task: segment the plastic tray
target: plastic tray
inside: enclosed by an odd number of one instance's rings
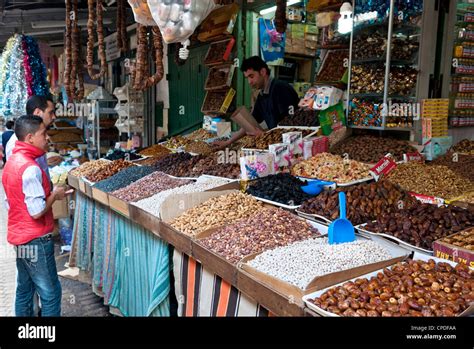
[[[323,216],[315,214],[311,214],[303,212],[297,209],[295,211],[300,217],[316,222],[326,225],[328,225],[332,223],[333,221]]]
[[[377,236],[381,236],[390,240],[395,241],[401,246],[412,251],[416,251],[422,253],[430,255],[433,255],[434,251],[432,250],[427,250],[410,244],[400,239],[388,234],[380,233],[382,234],[372,232],[365,229],[363,228],[367,225],[363,224],[355,226],[355,229],[361,233],[362,235]]]
[[[295,210],[301,206],[302,205],[298,205],[290,206],[292,205],[287,205],[277,202],[261,198],[252,195],[255,199],[269,204],[283,208],[289,210]]]

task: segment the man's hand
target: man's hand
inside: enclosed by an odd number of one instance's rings
[[[256,129],[250,132],[247,132],[247,135],[252,136],[258,136],[264,133],[264,131],[260,129]]]
[[[66,192],[64,187],[60,186],[53,188],[53,194],[56,200],[61,200],[65,198],[66,196]]]
[[[220,150],[228,146],[229,144],[230,146],[230,142],[228,141],[216,141],[211,144],[212,146],[218,148],[216,149]]]

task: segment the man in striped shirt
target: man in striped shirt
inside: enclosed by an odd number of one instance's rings
[[[15,126],[15,133],[18,138],[13,152],[4,169],[2,180],[7,198],[8,216],[8,232],[7,239],[10,244],[14,245],[17,253],[17,285],[15,305],[15,312],[17,316],[33,316],[33,297],[35,292],[39,293],[42,305],[42,316],[60,316],[61,302],[61,287],[57,274],[52,237],[52,232],[54,228],[54,220],[52,212],[52,206],[55,201],[64,199],[66,193],[64,188],[60,187],[51,190],[50,180],[35,160],[44,155],[48,147],[48,139],[46,126],[40,117],[29,115],[18,119]]]

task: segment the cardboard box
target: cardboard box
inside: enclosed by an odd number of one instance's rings
[[[438,240],[433,243],[434,256],[442,259],[446,259],[458,263],[467,264],[469,267],[474,268],[474,251],[458,246],[452,244],[442,240],[446,239],[444,238],[439,240]],[[459,232],[446,237],[448,238],[452,238],[462,234]],[[466,230],[463,232],[472,231],[471,236],[474,236],[474,227]],[[474,241],[472,244],[474,245]]]
[[[239,7],[236,3],[220,7],[212,11],[206,18],[200,26],[200,31],[198,35],[198,40],[204,42],[214,41],[219,37],[231,35],[233,31],[239,11]]]

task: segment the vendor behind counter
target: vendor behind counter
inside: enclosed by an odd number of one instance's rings
[[[275,128],[282,119],[298,109],[299,98],[293,87],[286,82],[277,80],[270,77],[270,70],[267,64],[258,56],[254,56],[244,60],[242,65],[241,70],[252,88],[260,90],[251,113],[252,115],[259,124],[265,123],[268,129]],[[237,132],[227,141],[215,142],[218,146],[225,147],[240,139],[248,133],[242,128]],[[262,131],[249,134],[256,137]]]

